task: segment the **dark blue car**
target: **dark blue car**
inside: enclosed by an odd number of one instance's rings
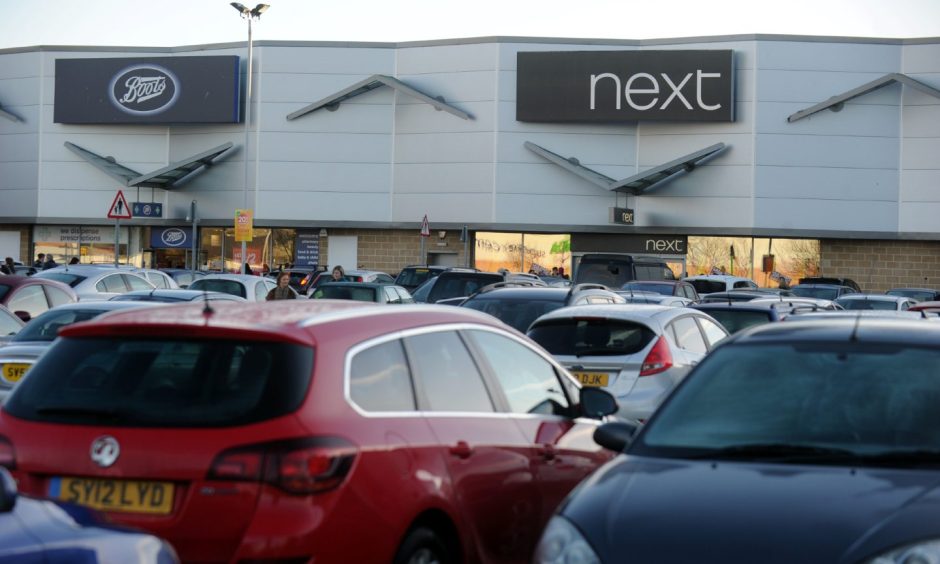
[[[5,468],[0,467],[0,564],[17,564],[81,564],[102,562],[152,564],[174,564],[178,562],[177,554],[169,544],[152,535],[115,528],[102,522],[97,512],[71,504],[65,504],[18,495],[14,480]]]
[[[543,534],[534,562],[729,563],[926,563],[940,560],[940,324],[925,320],[841,318],[831,321],[768,324],[738,333],[708,355],[686,378],[640,432],[626,422],[607,422],[595,432],[595,441],[608,448],[626,450],[580,485],[559,508]]]

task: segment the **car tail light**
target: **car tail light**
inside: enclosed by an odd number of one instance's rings
[[[351,468],[358,451],[354,445],[342,439],[331,437],[313,437],[243,446],[226,450],[216,456],[206,478],[214,480],[257,481],[267,483],[293,494],[310,494],[324,492],[339,486],[343,481]]]
[[[673,361],[668,343],[663,335],[661,335],[642,363],[639,375],[640,377],[657,374],[665,371],[673,366]]]
[[[6,467],[7,469],[14,470],[16,467],[16,461],[15,450],[11,442],[6,437],[0,436],[0,466]]]
[[[357,282],[361,282],[363,281],[363,277],[359,276],[355,276],[351,278],[353,278],[353,281]]]
[[[306,275],[302,280],[300,283],[301,286],[306,286],[309,282],[311,277],[310,275]]]

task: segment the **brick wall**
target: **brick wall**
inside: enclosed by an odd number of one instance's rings
[[[358,265],[342,265],[348,269],[357,268],[382,271],[394,276],[405,266],[424,263],[420,255],[421,243],[417,230],[378,230],[329,228],[329,235],[357,236],[358,240]],[[447,230],[446,236],[443,240],[438,237],[438,231],[432,229],[430,237],[425,238],[425,249],[428,254],[437,253],[455,253],[458,266],[465,266],[464,244],[459,241],[460,230]],[[320,248],[321,264],[333,266],[329,256],[328,239],[321,239]],[[439,245],[440,241],[447,245]]]
[[[829,277],[843,277],[855,280],[865,292],[883,292],[894,287],[917,287],[940,288],[940,242],[934,241],[831,240],[821,240],[820,252],[821,258],[821,275]]]

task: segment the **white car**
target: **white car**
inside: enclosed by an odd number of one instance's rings
[[[548,313],[535,320],[526,334],[548,351],[584,385],[602,387],[614,395],[620,407],[619,415],[628,419],[646,420],[697,362],[729,334],[716,320],[704,312],[684,307],[632,304],[565,307]]]
[[[264,302],[269,291],[277,286],[276,281],[267,277],[242,274],[218,274],[209,274],[202,278],[193,282],[188,286],[188,290],[212,291],[225,293],[241,297],[252,302]]]
[[[133,267],[117,267],[102,265],[67,265],[41,271],[33,275],[34,277],[52,279],[69,285],[77,294],[80,301],[108,300],[113,297],[135,290],[151,290],[156,287]]]

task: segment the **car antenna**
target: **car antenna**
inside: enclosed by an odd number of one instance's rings
[[[849,338],[849,342],[858,342],[858,335],[857,335],[862,315],[860,310],[856,316],[855,323],[851,334]]]
[[[207,325],[210,317],[215,313],[215,310],[210,306],[210,302],[207,289],[203,287],[203,295],[204,305],[202,313]]]

